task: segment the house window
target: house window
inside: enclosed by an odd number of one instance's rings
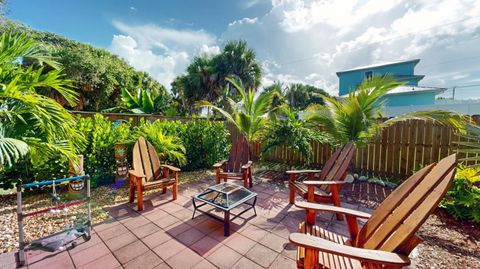
[[[373,76],[373,71],[366,71],[365,74],[365,79],[371,79]]]

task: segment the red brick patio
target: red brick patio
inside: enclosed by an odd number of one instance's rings
[[[199,213],[191,220],[193,210],[191,196],[213,184],[213,179],[207,179],[191,184],[180,185],[178,200],[172,202],[170,193],[164,194],[160,192],[146,197],[144,211],[138,214],[133,205],[122,205],[107,209],[112,217],[107,221],[94,226],[91,240],[83,243],[81,239],[77,247],[56,253],[33,251],[27,252],[27,268],[140,268],[144,269],[153,268],[295,268],[296,249],[288,240],[289,234],[297,230],[298,223],[303,220],[305,212],[288,204],[288,190],[283,173],[275,172],[257,173],[253,191],[258,192],[257,217],[253,216],[253,211],[249,211],[233,221],[231,236],[224,237],[222,224]],[[350,198],[344,206],[365,211],[371,211],[360,205],[369,206],[387,195],[383,188],[363,189],[361,184],[353,184],[344,190]],[[336,220],[331,213],[320,213],[317,217],[317,223],[336,232],[347,235],[346,222]],[[16,268],[13,253],[0,254],[0,268]],[[357,204],[350,203],[357,193]],[[366,200],[358,195],[366,195]]]

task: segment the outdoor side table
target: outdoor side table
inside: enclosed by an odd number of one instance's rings
[[[257,194],[241,186],[231,183],[225,182],[210,187],[206,190],[192,197],[194,209],[192,219],[194,218],[197,210],[216,220],[223,222],[224,226],[224,236],[230,236],[230,222],[253,208],[256,217],[255,205],[257,198]],[[205,210],[199,209],[206,205],[210,205],[215,209],[223,211],[223,219],[220,217],[210,212],[212,210]],[[235,214],[231,213],[231,210],[243,204],[249,205],[248,207],[239,213]],[[201,202],[198,205],[197,202]],[[231,214],[233,218],[230,217]]]

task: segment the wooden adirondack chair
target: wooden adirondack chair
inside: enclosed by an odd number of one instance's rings
[[[143,211],[143,192],[149,190],[161,188],[165,194],[167,187],[172,186],[173,200],[176,200],[178,192],[177,187],[180,169],[173,166],[160,164],[159,158],[152,144],[147,141],[142,137],[139,137],[133,148],[133,169],[129,170],[130,182],[130,188],[129,199],[130,203],[133,203],[135,196],[135,189],[137,192],[137,202],[139,211]]]
[[[334,152],[324,166],[322,170],[294,170],[285,172],[289,175],[289,185],[290,193],[289,200],[290,204],[295,204],[295,193],[298,194],[309,202],[328,203],[334,204],[336,206],[340,206],[340,192],[346,176],[348,168],[354,155],[355,150],[353,142],[350,142],[345,145]],[[302,174],[308,174],[308,181],[298,181],[296,176]],[[336,214],[338,220],[343,220],[343,215],[339,213]],[[316,173],[320,173],[318,177],[314,177]],[[307,196],[309,192],[311,195]]]
[[[399,268],[410,264],[409,253],[422,241],[414,234],[434,210],[450,186],[454,178],[456,169],[456,154],[443,158],[438,164],[432,164],[420,170],[393,191],[379,206],[372,215],[354,210],[332,206],[298,201],[297,206],[306,209],[307,214],[306,221],[300,224],[300,233],[294,233],[290,235],[290,241],[298,246],[297,259],[298,268]],[[350,238],[339,235],[314,225],[316,211],[340,212],[346,215]],[[357,218],[368,219],[360,231],[357,225]]]
[[[243,180],[244,187],[248,188],[253,186],[252,177],[252,167],[251,169],[252,162],[250,159],[250,155],[248,142],[245,137],[242,136],[235,141],[232,145],[228,161],[224,160],[220,162],[213,165],[216,170],[216,182],[220,183],[223,179],[226,183],[228,179]]]

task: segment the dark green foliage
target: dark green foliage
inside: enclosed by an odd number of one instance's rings
[[[96,186],[113,182],[115,166],[114,149],[114,144],[128,137],[129,137],[129,130],[130,126],[127,124],[121,124],[115,127],[113,122],[108,120],[99,114],[95,114],[93,118],[83,118],[79,117],[77,120],[77,130],[82,133],[83,133],[87,141],[87,145],[85,150],[82,154],[84,155],[84,171],[91,176],[92,182],[92,186]]]
[[[185,123],[185,132],[180,136],[187,150],[187,163],[184,168],[187,170],[191,170],[203,168],[210,168],[215,163],[226,158],[229,153],[229,147],[228,132],[225,127],[223,122],[215,122],[203,120],[192,120]]]
[[[246,89],[252,89],[255,91],[260,84],[262,72],[260,64],[257,61],[254,51],[247,47],[246,41],[230,41],[225,46],[221,53],[212,57],[204,55],[195,57],[192,62],[187,68],[185,75],[178,76],[172,83],[172,92],[177,102],[183,105],[187,112],[192,114],[199,111],[192,106],[198,101],[202,100],[207,101],[222,108],[226,106],[226,98],[230,97],[236,100],[240,98],[239,92],[225,79],[230,76],[238,78],[242,82]]]
[[[169,101],[171,97],[168,91],[158,82],[145,72],[140,72],[135,70],[123,60],[104,49],[100,49],[65,38],[52,33],[36,31],[17,23],[8,21],[0,28],[0,32],[10,29],[26,33],[44,46],[57,61],[63,65],[64,71],[67,77],[73,80],[74,90],[80,94],[79,98],[79,102],[75,109],[79,110],[98,111],[121,105],[121,89],[127,89],[135,96],[138,90],[144,89],[158,96],[163,96],[165,100]],[[62,97],[51,92],[47,92],[64,106],[68,105]],[[162,113],[166,111],[166,106],[158,107],[158,113]]]
[[[311,159],[312,151],[312,147],[311,142],[316,141],[320,141],[324,142],[326,139],[317,131],[302,120],[298,119],[298,114],[290,109],[288,108],[283,108],[282,113],[278,118],[270,123],[264,133],[262,140],[262,155],[266,154],[271,151],[281,146],[288,148],[301,155],[307,162]]]
[[[324,90],[317,88],[313,86],[304,84],[297,83],[293,83],[288,86],[285,95],[285,97],[289,105],[294,109],[298,111],[303,110],[312,104],[318,104],[322,105],[325,103],[322,97],[325,96],[330,96]]]
[[[217,122],[199,119],[197,120],[190,120],[184,123],[177,121],[156,121],[152,123],[142,123],[142,125],[151,125],[152,127],[165,135],[177,138],[178,143],[182,145],[185,149],[186,164],[179,164],[178,159],[173,155],[163,160],[164,162],[178,165],[184,170],[191,170],[211,167],[216,162],[226,158],[229,152],[229,147],[228,132],[225,127],[223,122]],[[141,126],[136,129],[143,129]]]
[[[470,220],[477,223],[480,223],[480,190],[479,186],[474,183],[471,179],[460,173],[457,175],[451,188],[447,193],[447,197],[442,201],[440,206],[445,208],[448,212],[457,218],[461,219]]]

